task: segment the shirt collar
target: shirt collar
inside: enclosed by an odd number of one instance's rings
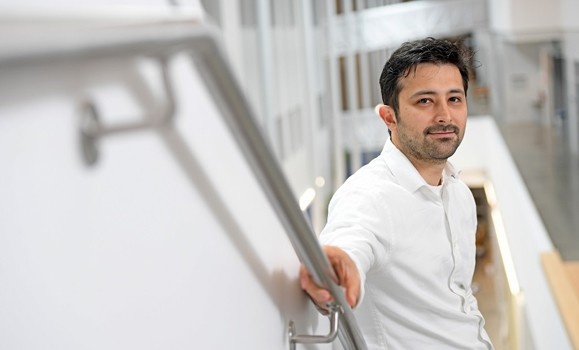
[[[426,185],[427,183],[410,161],[392,142],[390,137],[386,142],[380,156],[386,163],[389,168],[400,184],[409,191],[413,192]],[[444,184],[452,182],[457,180],[460,171],[447,161],[442,175]]]

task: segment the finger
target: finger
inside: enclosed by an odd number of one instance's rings
[[[299,272],[300,282],[302,289],[305,289],[305,287],[307,283],[307,279],[309,278],[309,274],[304,265],[301,265],[300,268]]]
[[[340,264],[339,272],[340,280],[340,285],[343,287],[347,302],[352,308],[356,305],[360,293],[359,289],[360,283],[356,273],[353,271],[351,266],[344,266],[344,264]]]
[[[313,300],[315,302],[321,306],[329,302],[333,299],[331,295],[327,290],[320,287],[314,282],[306,268],[302,265],[300,269],[300,284],[302,288]]]
[[[343,266],[344,271],[341,285],[345,288],[345,292],[346,298],[350,306],[353,307],[356,305],[360,295],[360,280],[356,265],[352,262],[349,266]]]
[[[360,293],[358,289],[352,287],[350,288],[346,288],[346,292],[345,293],[348,304],[353,308],[357,305]]]
[[[339,280],[339,285],[343,287],[347,302],[352,308],[356,305],[360,295],[360,280],[358,271],[356,265],[346,252],[340,250],[339,252],[333,252],[330,261],[334,269]]]

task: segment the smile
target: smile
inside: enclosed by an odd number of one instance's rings
[[[455,132],[453,131],[439,131],[435,132],[430,132],[427,134],[434,136],[434,137],[445,138],[451,137],[455,135]]]
[[[459,133],[459,130],[457,126],[450,124],[452,125],[441,126],[443,125],[431,126],[424,130],[425,134],[425,135],[429,135],[436,138],[449,138],[453,137]]]

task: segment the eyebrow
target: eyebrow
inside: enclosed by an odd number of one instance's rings
[[[436,91],[432,90],[420,90],[410,96],[411,98],[423,95],[436,95],[437,93]],[[458,93],[464,95],[465,93],[463,89],[452,89],[447,92],[447,93],[454,94]]]

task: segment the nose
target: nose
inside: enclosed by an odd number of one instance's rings
[[[449,106],[445,103],[441,103],[437,105],[436,114],[436,122],[439,123],[449,123],[452,119],[452,118]]]

